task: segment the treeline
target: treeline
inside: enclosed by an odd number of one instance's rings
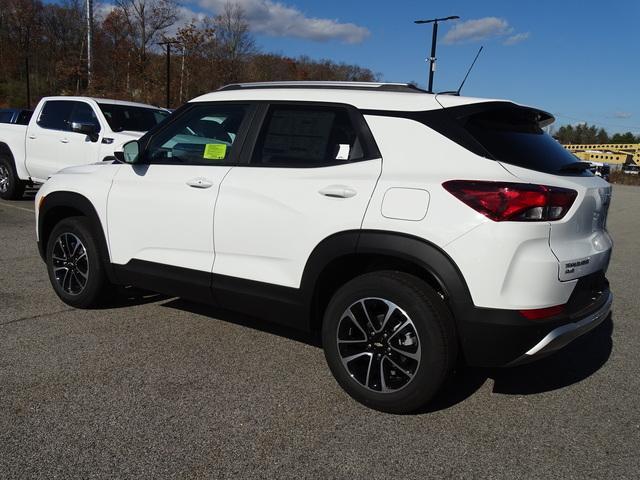
[[[29,77],[31,107],[43,95],[90,95],[164,105],[166,94],[166,54],[160,42],[172,41],[171,69],[171,106],[175,107],[196,96],[232,82],[284,80],[336,80],[375,81],[378,76],[369,69],[328,60],[316,61],[306,57],[291,58],[277,54],[261,52],[250,30],[242,8],[229,2],[219,15],[179,23],[179,4],[174,0],[115,0],[115,7],[94,16],[93,28],[92,69],[90,77],[87,68],[87,26],[84,0],[64,0],[59,3],[44,3],[40,0],[3,0],[0,12],[0,106],[27,106],[27,70]]]
[[[631,132],[610,134],[603,128],[599,128],[594,125],[590,125],[586,124],[579,124],[575,126],[569,125],[562,126],[556,129],[551,129],[551,135],[563,144],[619,144],[640,143],[640,135],[636,136]]]

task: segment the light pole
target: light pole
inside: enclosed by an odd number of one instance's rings
[[[166,45],[166,108],[169,109],[170,107],[170,64],[171,44],[179,44],[180,42],[173,40],[166,40],[162,42],[159,42],[159,45]]]
[[[415,20],[414,23],[417,24],[424,24],[433,23],[432,34],[431,56],[428,59],[430,63],[428,83],[428,92],[433,94],[433,80],[436,64],[436,46],[437,40],[438,22],[441,22],[449,20],[459,19],[459,16],[449,16],[449,17],[429,19],[430,20]]]

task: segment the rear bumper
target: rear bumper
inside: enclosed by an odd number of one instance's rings
[[[607,299],[600,309],[581,320],[555,328],[542,338],[539,342],[517,359],[511,362],[508,366],[515,366],[533,361],[548,355],[562,348],[575,339],[597,327],[610,313],[613,301],[613,294],[609,292]]]
[[[576,285],[563,314],[546,320],[527,320],[516,310],[491,309],[474,307],[466,310],[457,323],[461,346],[467,364],[482,367],[499,367],[516,365],[539,359],[560,349],[576,338],[598,326],[608,315],[612,306],[613,296],[603,272],[601,271],[581,278]]]

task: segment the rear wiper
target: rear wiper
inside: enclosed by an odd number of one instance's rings
[[[591,164],[587,162],[577,162],[573,163],[567,164],[558,169],[558,172],[567,172],[572,171],[577,172],[581,172],[590,168],[591,168]]]

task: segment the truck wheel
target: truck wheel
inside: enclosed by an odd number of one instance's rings
[[[5,155],[0,155],[0,198],[7,200],[16,200],[21,198],[24,192],[25,187],[25,183],[18,178],[13,161]]]
[[[394,271],[380,271],[359,276],[341,287],[331,300],[325,314],[322,329],[322,337],[326,360],[337,381],[348,394],[358,401],[374,409],[391,413],[411,413],[425,406],[437,392],[453,368],[457,353],[457,345],[452,317],[443,300],[429,285],[414,276]]]
[[[71,306],[78,308],[90,308],[99,306],[112,295],[113,289],[106,275],[97,242],[91,230],[89,222],[83,217],[70,217],[60,221],[53,229],[49,237],[46,249],[46,262],[50,281],[56,293],[62,301]]]

